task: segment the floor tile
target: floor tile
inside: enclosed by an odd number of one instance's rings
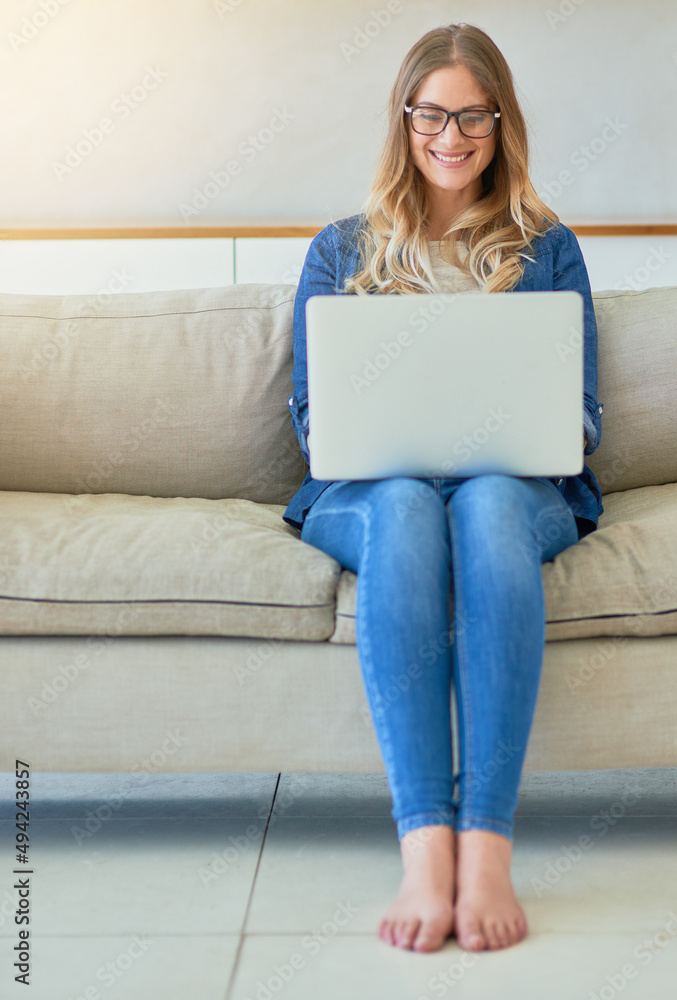
[[[534,935],[512,948],[478,954],[464,953],[452,939],[440,951],[427,955],[392,948],[371,937],[335,934],[318,940],[307,935],[278,937],[246,937],[231,994],[232,1000],[269,1000],[281,994],[285,1000],[408,1000],[432,1000],[449,996],[455,1000],[545,1000],[610,1000],[622,992],[623,1000],[674,1000],[674,970],[677,957],[677,924],[673,933],[664,932],[644,946],[642,935]]]
[[[14,941],[0,939],[1,996],[6,1000],[29,997],[33,1000],[140,1000],[185,1000],[190,997],[206,1000],[224,1000],[238,945],[238,938],[202,935],[198,938],[166,937],[130,933],[119,937],[31,937],[32,952],[29,988],[15,982],[11,970],[14,960],[10,955]]]
[[[68,820],[42,820],[31,824],[31,848],[33,924],[35,933],[102,936],[132,933],[205,935],[237,933],[241,928],[259,854],[265,823],[250,819],[111,819],[79,843],[74,838],[85,828]],[[11,845],[14,830],[7,821],[0,824],[0,871],[9,873],[14,866]],[[10,925],[4,917],[0,935],[7,935]]]
[[[512,871],[516,891],[533,931],[567,933],[631,932],[660,924],[677,905],[675,890],[677,883],[677,817],[623,817],[612,824],[600,817],[526,817],[516,821]],[[307,934],[319,928],[339,901],[349,901],[359,911],[345,933],[372,933],[398,890],[401,874],[399,849],[392,822],[375,818],[283,817],[269,827],[247,923],[247,932],[271,934],[281,930]]]
[[[605,818],[600,814],[592,820],[588,817],[523,817],[516,821],[512,873],[516,891],[533,931],[563,933],[627,933],[661,926],[677,908],[677,816]]]
[[[282,774],[268,774],[86,775],[34,774],[32,785],[31,841],[33,924],[32,1000],[82,1000],[88,987],[100,989],[91,1000],[199,996],[201,1000],[301,1000],[312,999],[425,1000],[451,995],[476,1000],[616,1000],[616,995],[643,1000],[673,1000],[677,954],[677,769],[525,774],[515,824],[513,875],[517,893],[529,919],[529,938],[514,948],[469,956],[451,939],[440,952],[425,956],[388,947],[378,940],[376,927],[400,886],[401,864],[386,775],[342,774]],[[0,777],[0,909],[0,969],[11,969],[15,929],[12,775]],[[24,996],[1,971],[0,997]],[[110,987],[99,972],[110,961],[121,974]],[[237,945],[255,876],[256,880],[241,952]],[[139,953],[133,935],[154,943]],[[234,987],[226,989],[236,961]]]
[[[347,926],[338,933],[372,933],[395,895],[401,878],[401,862],[395,827],[391,820],[366,817],[345,818],[325,817],[282,817],[268,829],[247,923],[247,931],[257,933],[310,933],[321,928],[340,903],[358,909]]]

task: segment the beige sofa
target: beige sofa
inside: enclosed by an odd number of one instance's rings
[[[361,680],[354,630],[355,576],[300,538],[280,517],[306,472],[286,407],[291,385],[294,285],[262,285],[118,295],[109,298],[1,295],[0,300],[0,770],[12,770],[17,756],[41,771],[384,771]],[[677,766],[677,287],[644,291],[606,291],[594,295],[599,331],[599,400],[604,403],[602,446],[588,460],[606,495],[599,529],[542,567],[548,618],[542,680],[525,770]]]

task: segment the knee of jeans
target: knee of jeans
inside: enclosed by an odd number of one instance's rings
[[[444,518],[444,506],[433,486],[421,480],[403,477],[394,477],[378,481],[371,497],[374,508],[381,518],[391,516],[395,527],[428,519],[441,523]]]
[[[503,510],[514,508],[519,511],[523,508],[524,481],[517,477],[499,474],[486,474],[468,478],[460,485],[451,499],[452,506],[456,507],[465,506],[465,509],[477,513],[481,510],[483,517],[492,510]]]
[[[350,489],[344,496],[345,505],[338,504],[341,514],[359,514],[365,543],[370,546],[375,538],[391,552],[401,549],[409,553],[413,544],[423,558],[430,549],[423,544],[424,538],[439,549],[439,540],[442,535],[449,535],[444,503],[433,486],[420,480],[401,477],[393,477],[388,479],[357,482],[350,484],[356,489]],[[330,503],[328,512],[318,509],[313,518],[320,517],[325,513],[337,513],[332,508],[338,505]],[[310,531],[306,527],[310,520],[311,514],[306,519],[302,540],[310,538]],[[344,519],[342,529],[346,531],[347,525]]]
[[[541,557],[541,561],[550,560],[560,551],[577,541],[578,535],[575,519],[567,503],[560,494],[539,483],[539,487],[545,491],[534,507],[533,496],[528,496],[533,480],[518,477],[499,475],[478,476],[462,484],[452,498],[449,510],[468,529],[476,530],[478,537],[484,532],[487,538],[508,525],[510,537],[516,542],[521,541],[521,548]],[[533,501],[526,504],[525,499]]]

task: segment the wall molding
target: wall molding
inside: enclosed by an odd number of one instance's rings
[[[42,240],[135,239],[246,238],[313,238],[327,223],[313,224],[263,224],[256,225],[236,224],[221,226],[189,227],[146,227],[32,228],[0,229],[0,240]],[[567,226],[578,236],[636,236],[677,235],[677,223],[620,224],[571,224]]]
[[[131,239],[254,238],[313,237],[328,223],[320,223],[312,225],[279,225],[271,224],[256,225],[236,224],[221,226],[189,227],[140,227],[70,228],[0,229],[0,239],[5,240]]]

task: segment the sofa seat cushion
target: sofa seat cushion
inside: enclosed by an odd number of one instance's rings
[[[677,634],[677,483],[658,486],[648,486],[604,495],[604,510],[597,529],[542,566],[546,611],[546,640],[601,636],[644,636]],[[356,575],[344,569],[339,580],[336,629],[331,642],[355,643]]]
[[[0,491],[0,634],[216,635],[309,640],[324,640],[334,632],[335,601],[340,565],[325,553],[300,541],[298,532],[282,520],[284,505],[257,503],[243,499],[163,498],[117,494],[74,495]]]

